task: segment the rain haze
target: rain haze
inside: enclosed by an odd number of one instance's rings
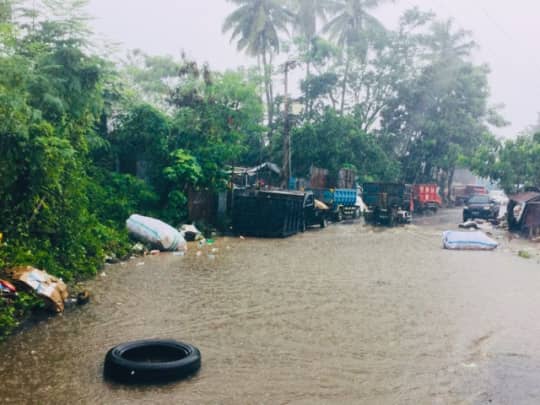
[[[540,26],[536,23],[540,10],[540,3],[535,0],[520,0],[511,3],[486,0],[455,0],[451,1],[437,0],[399,0],[395,3],[383,5],[375,13],[387,27],[393,27],[402,11],[417,5],[423,10],[432,10],[441,18],[453,17],[458,27],[471,31],[478,46],[475,57],[477,62],[488,63],[491,69],[490,81],[492,94],[491,104],[504,103],[506,107],[502,112],[511,125],[505,128],[495,130],[496,134],[512,137],[536,121],[539,109],[537,101],[540,90],[540,58],[536,39],[540,37]],[[235,49],[229,40],[229,35],[221,32],[222,23],[235,6],[224,0],[155,0],[151,2],[131,1],[126,11],[126,1],[91,0],[89,10],[94,19],[93,23],[96,31],[110,41],[120,43],[124,49],[140,49],[151,54],[167,54],[178,56],[182,50],[199,62],[207,61],[212,68],[221,70],[256,63]]]

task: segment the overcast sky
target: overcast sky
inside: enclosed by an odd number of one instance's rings
[[[491,103],[505,103],[504,116],[513,123],[510,127],[497,131],[500,135],[512,136],[536,121],[540,106],[540,25],[538,21],[540,14],[540,0],[516,0],[512,2],[491,0],[398,0],[394,3],[383,6],[375,13],[387,27],[393,28],[402,10],[417,5],[424,10],[432,10],[442,18],[453,17],[457,26],[472,31],[479,48],[475,56],[475,61],[489,64],[491,68],[490,82],[492,91]],[[167,54],[178,56],[182,50],[199,62],[209,62],[211,67],[218,70],[252,64],[251,60],[236,51],[235,46],[229,43],[229,36],[221,34],[221,27],[224,19],[234,7],[225,0],[90,0],[89,10],[95,19],[93,23],[96,32],[112,42],[117,42],[127,49],[139,48],[150,54]]]

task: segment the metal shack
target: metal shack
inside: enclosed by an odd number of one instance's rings
[[[523,232],[531,236],[540,234],[540,192],[525,192],[509,196],[509,202],[507,207],[508,223],[510,230]]]

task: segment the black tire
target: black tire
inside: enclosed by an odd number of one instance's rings
[[[327,226],[327,222],[326,218],[322,218],[320,223],[320,227],[322,228],[326,228]]]
[[[463,222],[466,222],[469,218],[467,215],[463,214]]]
[[[141,340],[119,344],[111,349],[106,353],[104,368],[104,375],[106,379],[129,384],[147,384],[173,381],[185,378],[195,373],[200,369],[201,361],[200,351],[192,345],[172,340]]]
[[[343,220],[343,212],[341,208],[339,208],[336,214],[336,221],[338,222],[342,222]]]
[[[361,214],[360,216],[360,208],[355,208],[354,213],[354,218],[356,219],[360,218]]]

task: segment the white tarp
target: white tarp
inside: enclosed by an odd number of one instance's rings
[[[172,251],[186,250],[186,242],[180,232],[171,226],[161,221],[156,219],[135,214],[132,214],[126,222],[128,231],[136,238],[141,241],[159,247],[161,250]]]
[[[445,231],[443,234],[443,245],[445,249],[462,250],[494,250],[498,245],[496,241],[490,238],[481,231],[468,232],[458,231]]]

